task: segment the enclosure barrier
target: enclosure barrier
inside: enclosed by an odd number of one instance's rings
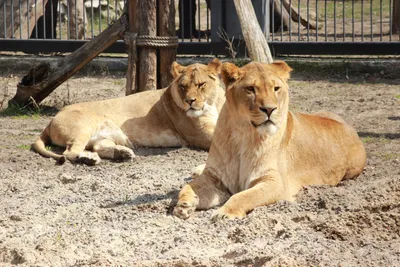
[[[381,54],[392,55],[400,53],[400,0],[252,0],[256,14],[273,54]],[[72,52],[99,34],[117,19],[123,12],[124,2],[116,0],[0,0],[0,51],[21,51],[29,53],[52,52]],[[176,34],[179,39],[178,54],[224,54],[234,56],[245,53],[245,45],[241,38],[240,26],[232,0],[176,0],[174,4],[176,10],[175,14]],[[110,53],[126,53],[126,44],[119,40],[106,51]]]

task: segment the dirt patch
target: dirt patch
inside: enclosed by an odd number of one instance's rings
[[[363,77],[316,77],[304,75],[294,76],[291,82],[291,109],[307,112],[327,110],[337,113],[355,126],[366,147],[368,156],[367,165],[362,175],[356,179],[346,181],[335,187],[321,186],[307,187],[299,193],[296,202],[282,201],[270,206],[257,208],[242,220],[225,221],[214,224],[209,221],[213,210],[196,212],[192,219],[183,221],[167,214],[170,203],[182,185],[189,181],[190,170],[197,165],[203,163],[207,156],[206,152],[187,149],[139,149],[133,162],[118,163],[104,160],[99,166],[91,167],[67,163],[57,167],[53,160],[44,158],[29,150],[29,146],[54,115],[33,114],[26,116],[0,116],[0,125],[0,266],[20,265],[25,266],[262,266],[394,266],[400,265],[400,80],[386,79],[373,76]],[[124,94],[124,77],[75,78],[62,85],[44,104],[58,108],[71,103],[112,97]],[[0,99],[13,97],[18,79],[14,77],[0,77]]]

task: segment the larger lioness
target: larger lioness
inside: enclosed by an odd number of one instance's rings
[[[229,63],[223,63],[221,75],[226,86],[226,102],[220,113],[206,165],[202,174],[184,187],[179,194],[177,204],[174,210],[174,215],[184,219],[188,218],[195,209],[207,209],[224,203],[214,215],[213,219],[242,217],[256,207],[273,203],[279,200],[292,200],[294,196],[303,186],[319,184],[336,185],[343,179],[356,177],[361,173],[366,161],[366,155],[363,145],[354,129],[333,113],[302,114],[289,111],[289,95],[287,82],[291,68],[284,62],[269,64],[251,63],[241,68]]]
[[[73,162],[82,162],[90,165],[100,163],[100,158],[119,159],[131,159],[134,155],[132,148],[136,146],[159,147],[172,147],[189,146],[208,150],[210,145],[219,112],[225,100],[225,90],[220,86],[219,77],[221,63],[217,58],[207,65],[195,64],[185,67],[173,62],[172,69],[174,80],[167,89],[144,92],[124,97],[94,102],[81,103],[68,106],[61,110],[50,123],[32,146],[41,155],[53,158],[62,163],[66,158]],[[50,143],[67,148],[62,156],[45,149],[45,145]]]

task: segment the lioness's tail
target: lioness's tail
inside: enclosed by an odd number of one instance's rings
[[[47,126],[46,128],[32,145],[31,145],[34,150],[41,155],[45,157],[49,157],[54,159],[57,160],[58,165],[59,164],[63,164],[65,161],[65,157],[64,155],[60,155],[46,149],[46,144],[49,144],[51,140],[49,135],[48,133],[49,129]]]

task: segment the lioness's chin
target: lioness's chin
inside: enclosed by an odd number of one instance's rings
[[[194,118],[199,117],[203,115],[204,111],[202,110],[189,109],[186,113],[188,117],[192,117]]]
[[[266,121],[268,122],[263,123],[260,125],[256,126],[257,130],[260,134],[267,134],[272,136],[273,135],[278,131],[278,128],[276,124],[270,121]]]

